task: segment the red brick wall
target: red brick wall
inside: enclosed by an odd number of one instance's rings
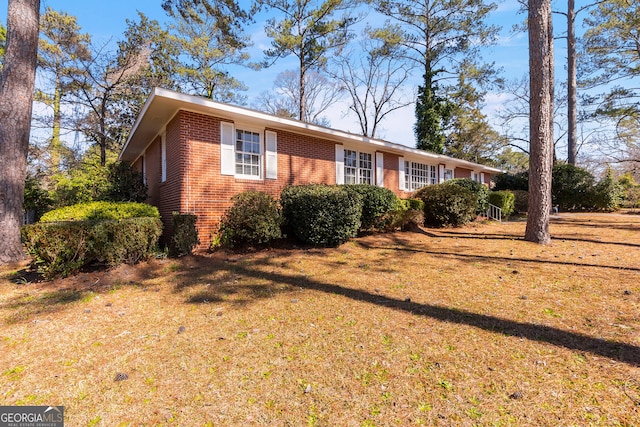
[[[225,120],[219,118],[181,110],[166,127],[167,161],[167,182],[161,183],[161,140],[158,136],[146,150],[146,167],[149,202],[158,206],[165,229],[165,239],[172,234],[172,211],[193,213],[198,216],[197,225],[201,242],[200,249],[210,246],[212,234],[216,232],[222,215],[231,204],[231,196],[247,190],[263,191],[277,198],[284,186],[294,184],[321,183],[335,184],[335,143],[331,141],[274,129],[277,134],[278,179],[249,180],[220,175],[220,122]],[[399,156],[384,152],[384,185],[402,198],[410,197],[411,193],[399,190]],[[470,177],[471,170],[456,168],[455,177]],[[134,166],[142,168],[139,160]]]
[[[399,175],[399,160],[400,156],[394,154],[383,152],[384,176],[384,187],[390,189],[400,198],[410,198],[413,192],[400,190]]]
[[[472,170],[469,169],[456,167],[454,171],[454,177],[457,178],[471,178],[471,174]]]
[[[183,111],[178,116],[186,149],[186,166],[183,178],[183,194],[180,211],[194,213],[199,217],[197,222],[202,248],[206,247],[210,244],[212,233],[216,232],[221,217],[231,204],[230,199],[234,195],[247,190],[263,191],[277,198],[284,186],[291,184],[320,183],[335,183],[335,144],[328,141],[273,129],[277,134],[278,180],[266,179],[260,180],[238,179],[232,176],[224,176],[220,174],[220,118]]]

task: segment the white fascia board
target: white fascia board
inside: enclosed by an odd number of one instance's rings
[[[235,121],[244,121],[259,122],[261,126],[305,134],[347,144],[351,143],[364,146],[371,147],[373,151],[377,150],[393,153],[402,156],[408,153],[421,159],[435,161],[473,169],[479,169],[484,172],[495,173],[500,173],[502,170],[442,155],[429,152],[382,140],[375,139],[293,119],[281,117],[243,107],[221,103],[202,97],[180,93],[172,90],[156,87],[152,91],[134,125],[127,141],[120,154],[121,158],[135,134],[152,102],[162,102],[162,98],[180,103],[179,109],[205,114],[218,116]],[[166,126],[165,122],[160,126]]]

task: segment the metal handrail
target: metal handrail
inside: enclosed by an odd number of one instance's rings
[[[502,220],[502,209],[499,207],[491,204],[490,203],[486,213],[487,218],[501,222]]]

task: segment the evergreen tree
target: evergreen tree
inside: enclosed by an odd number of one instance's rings
[[[446,80],[455,79],[466,71],[462,65],[468,63],[477,64],[481,62],[479,48],[493,43],[497,35],[498,28],[485,23],[488,14],[498,6],[494,3],[481,0],[376,0],[373,5],[377,10],[392,19],[377,35],[391,45],[401,45],[406,51],[405,59],[414,63],[423,70],[423,84],[419,87],[416,105],[416,123],[415,128],[417,147],[442,153],[452,107],[447,92],[450,87],[445,84]],[[485,85],[494,79],[495,71],[492,65],[476,65],[477,69],[483,71],[473,76],[476,85]]]

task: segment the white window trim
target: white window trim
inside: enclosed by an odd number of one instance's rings
[[[384,156],[382,152],[375,152],[375,179],[377,187],[384,187]]]
[[[265,146],[265,129],[248,124],[242,123],[221,122],[221,174],[234,176],[237,179],[262,181],[265,177],[266,159]],[[256,133],[258,134],[260,139],[259,144],[259,176],[254,175],[240,174],[236,173],[236,146],[237,130]],[[229,132],[230,136],[224,133]],[[277,168],[276,170],[276,179],[277,177]]]
[[[361,151],[355,148],[348,146],[341,146],[343,150],[342,159],[342,184],[346,183],[346,176],[345,169],[347,168],[344,155],[344,151],[348,150],[356,153],[356,177],[356,184],[360,184],[360,172],[363,170],[370,170],[370,180],[369,185],[375,185],[376,179],[375,175],[376,169],[376,156],[375,152]],[[370,156],[371,168],[369,169],[365,169],[360,167],[360,154],[366,154]],[[338,156],[336,153],[336,165],[338,165]],[[336,145],[336,150],[338,150],[338,145]]]
[[[336,174],[336,185],[340,185],[344,184],[344,153],[345,147],[341,144],[335,144],[335,152]]]
[[[453,168],[446,168],[446,166],[443,170],[443,181],[447,181],[450,180],[455,179],[455,169]],[[451,171],[451,178],[447,179],[446,176],[448,171]]]
[[[426,186],[436,184],[438,183],[437,174],[438,167],[435,165],[419,161],[416,161],[402,157],[401,156],[399,166],[401,178],[400,183],[400,189],[404,191],[411,192],[415,191]],[[426,166],[426,170],[427,176],[426,175],[427,182],[424,186],[414,189],[412,189],[413,176],[412,172],[414,163]],[[433,168],[436,172],[436,182],[433,182],[431,173]],[[408,168],[409,170],[407,174],[405,162],[408,162]]]

